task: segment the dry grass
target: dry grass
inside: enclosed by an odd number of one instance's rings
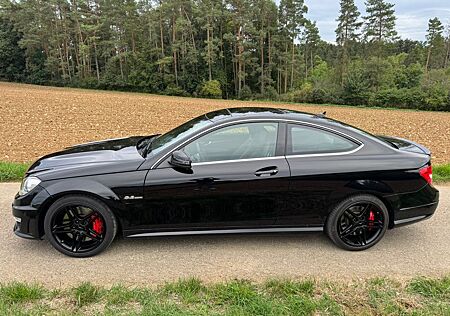
[[[142,94],[44,87],[0,82],[0,161],[29,162],[45,154],[77,143],[103,139],[133,135],[145,135],[164,132],[193,117],[212,110],[226,107],[257,106],[286,108],[316,113],[326,110],[329,117],[357,126],[373,133],[399,136],[413,140],[430,148],[433,153],[434,163],[450,162],[450,113],[391,110],[315,105],[305,105],[259,102],[247,102],[186,98]]]

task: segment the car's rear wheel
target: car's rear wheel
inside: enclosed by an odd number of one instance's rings
[[[96,255],[106,249],[111,243],[116,235],[117,227],[117,223],[114,215],[105,203],[97,199],[86,196],[78,195],[69,195],[61,198],[51,205],[44,219],[44,228],[46,236],[49,241],[57,250],[66,255],[74,257],[87,257]]]
[[[336,245],[344,249],[356,251],[368,249],[380,241],[384,235],[388,227],[389,219],[389,214],[387,209],[383,202],[375,196],[367,195],[357,195],[348,198],[337,205],[328,217],[325,229],[328,236]]]

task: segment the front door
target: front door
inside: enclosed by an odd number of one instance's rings
[[[285,196],[288,191],[290,171],[284,155],[279,155],[278,122],[238,123],[217,129],[192,141],[181,149],[192,159],[192,167],[189,171],[170,167],[167,161],[162,163],[155,170],[150,170],[145,181],[144,196],[145,209],[140,217],[141,229],[156,231],[197,230],[210,230],[240,228],[256,228],[274,225],[277,216],[285,206]]]

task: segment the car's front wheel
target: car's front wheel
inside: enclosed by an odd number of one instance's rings
[[[371,195],[357,195],[348,198],[338,204],[330,214],[326,222],[325,230],[330,239],[338,246],[344,249],[353,251],[364,250],[373,246],[381,240],[387,230],[389,221],[389,214],[387,209],[383,202],[376,197]]]
[[[105,203],[97,199],[81,195],[72,195],[62,197],[51,205],[44,219],[44,228],[46,236],[49,241],[57,250],[66,255],[74,257],[88,257],[96,255],[106,249],[111,243],[116,235],[117,227],[117,223],[114,215]]]

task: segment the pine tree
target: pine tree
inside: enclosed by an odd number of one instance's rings
[[[320,41],[319,29],[318,28],[315,21],[312,22],[308,20],[305,24],[304,39],[305,53],[304,51],[305,61],[305,69],[306,77],[308,76],[308,72],[312,71],[314,67],[315,53],[316,48]]]
[[[279,12],[280,26],[283,30],[283,34],[284,32],[290,40],[291,50],[290,69],[291,67],[290,85],[292,89],[294,79],[295,48],[295,41],[298,37],[301,31],[301,27],[305,25],[306,20],[304,17],[308,10],[307,6],[304,4],[304,0],[280,0]],[[288,66],[286,61],[285,67],[284,80],[284,92],[287,92],[288,74]],[[285,58],[287,62],[288,48],[288,44],[286,41],[285,46]]]
[[[379,44],[385,42],[393,41],[397,39],[397,31],[395,30],[396,22],[396,18],[395,14],[394,5],[383,0],[367,0],[366,5],[366,11],[368,15],[364,17],[365,23],[365,38],[371,42],[375,42]]]
[[[433,49],[438,50],[440,47],[442,51],[444,41],[443,36],[444,27],[440,20],[436,17],[429,20],[427,34],[426,36],[428,48],[427,58],[425,68],[426,71],[428,71],[430,67]]]
[[[446,51],[445,55],[444,68],[446,68],[449,66],[450,52],[450,22],[446,27],[446,36],[445,40],[446,44]]]
[[[338,18],[337,17],[338,26],[335,31],[336,33],[336,41],[340,48],[340,63],[339,65],[341,84],[343,84],[344,78],[347,71],[348,63],[348,53],[350,41],[351,42],[359,40],[360,35],[358,31],[361,27],[363,23],[359,21],[360,13],[358,9],[353,0],[340,0],[340,14]]]

